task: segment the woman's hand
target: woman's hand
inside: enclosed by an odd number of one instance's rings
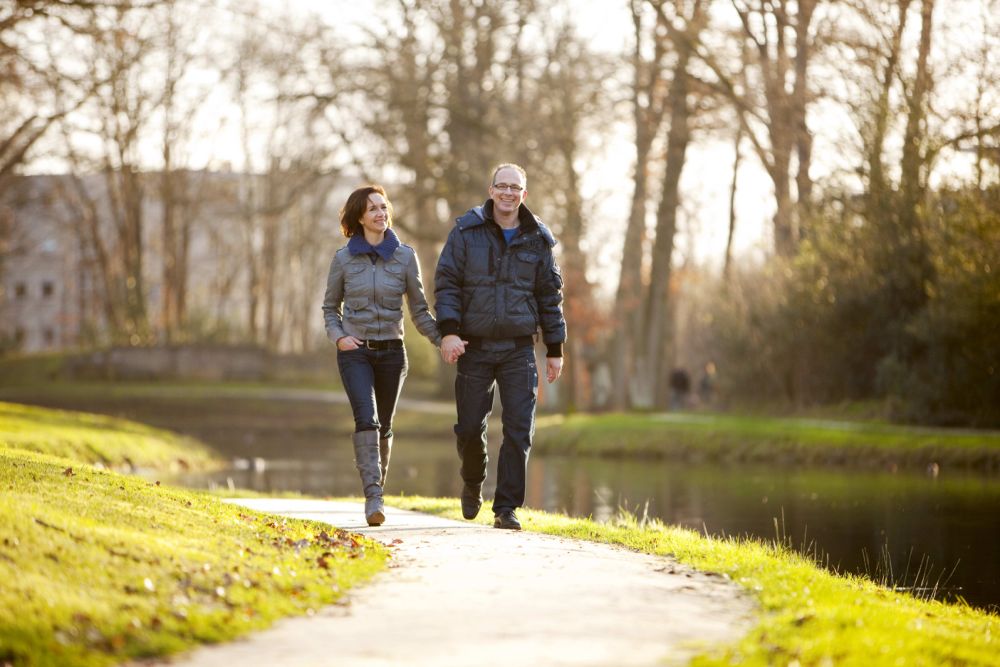
[[[338,350],[345,351],[355,350],[363,345],[363,340],[350,335],[339,338],[336,343]]]
[[[450,334],[443,337],[440,348],[440,353],[442,358],[445,363],[452,364],[456,363],[458,359],[465,351],[466,346],[469,342],[462,340],[459,336]]]

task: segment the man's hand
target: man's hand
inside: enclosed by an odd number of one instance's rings
[[[546,357],[546,374],[548,383],[553,383],[560,377],[562,369],[563,361],[562,357]]]
[[[465,348],[469,341],[462,340],[458,335],[447,335],[443,337],[440,348],[440,353],[443,360],[447,363],[452,364],[456,362],[461,355],[465,353]]]
[[[357,349],[364,344],[362,340],[350,335],[347,335],[337,340],[336,345],[339,350],[344,351],[348,351]]]

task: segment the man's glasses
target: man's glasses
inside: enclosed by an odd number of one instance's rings
[[[492,187],[496,190],[501,192],[506,191],[516,194],[518,194],[524,191],[524,188],[521,186],[516,184],[498,183],[494,183]]]

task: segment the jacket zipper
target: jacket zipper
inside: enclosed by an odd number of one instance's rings
[[[373,311],[376,316],[377,331],[375,335],[376,340],[380,338],[381,330],[381,321],[377,298],[377,281],[376,277],[377,265],[377,259],[376,262],[372,264],[372,301]]]

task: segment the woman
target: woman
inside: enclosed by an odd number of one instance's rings
[[[420,333],[439,346],[440,335],[424,295],[419,264],[413,249],[401,243],[391,228],[392,208],[383,187],[369,184],[352,192],[340,213],[340,225],[348,243],[336,252],[331,264],[323,308],[327,335],[336,345],[339,371],[352,408],[355,424],[353,439],[355,458],[365,496],[365,514],[368,525],[381,525],[384,520],[383,490],[393,442],[392,420],[407,368],[407,360],[403,342],[402,301],[406,294],[413,322]]]

